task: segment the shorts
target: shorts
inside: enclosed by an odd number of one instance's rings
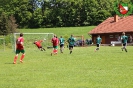
[[[60,44],[60,47],[63,47],[64,45],[65,44]]]
[[[39,49],[43,47],[41,46],[37,46]]]
[[[97,44],[97,47],[101,46],[99,45],[101,44]]]
[[[69,49],[73,49],[73,46],[69,45]]]
[[[24,54],[25,52],[24,48],[23,50],[18,50],[17,48],[16,53],[17,54],[21,53],[20,52]]]
[[[128,43],[123,43],[123,46],[126,46],[127,44]]]
[[[59,47],[57,46],[53,46],[54,49],[57,49]]]

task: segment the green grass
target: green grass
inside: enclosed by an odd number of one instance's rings
[[[12,64],[13,62],[14,57],[14,53],[11,49],[7,49],[3,52],[4,51],[0,51],[0,88],[133,88],[133,53],[132,55],[133,47],[131,46],[127,46],[128,52],[122,51],[120,46],[113,47],[109,46],[101,46],[99,51],[94,53],[94,49],[97,47],[95,46],[90,46],[86,47],[74,47],[73,53],[70,56],[68,48],[64,48],[64,52],[62,55],[59,51],[58,55],[50,56],[52,49],[48,49],[44,52],[40,51],[36,48],[31,47],[31,50],[30,48],[26,48],[26,55],[24,59],[24,63],[20,63],[19,60],[21,54],[20,54],[16,65]],[[19,31],[24,32],[51,32],[57,34],[58,36],[67,34],[68,35],[72,34],[77,35],[82,35],[86,36],[87,39],[88,35],[88,31],[93,27],[75,27],[73,28],[49,28],[45,30],[43,29],[33,29],[35,30],[27,29],[22,29]]]
[[[62,36],[60,35],[70,37],[71,33],[72,34],[75,36],[82,36],[83,35],[86,40],[86,38],[90,38],[90,36],[88,34],[88,32],[94,28],[96,27],[94,26],[88,26],[90,27],[86,26],[88,27],[67,27],[53,28],[46,28],[32,29],[21,29],[20,32],[26,33],[30,33],[28,32],[33,33],[55,33],[58,37]]]
[[[133,86],[133,67],[132,62],[133,64],[132,55],[133,47],[129,46],[127,47],[128,51],[127,54],[124,50],[123,53],[120,48],[122,47],[116,47],[102,46],[98,52],[94,52],[95,46],[90,46],[92,47],[74,47],[73,53],[70,56],[69,51],[66,47],[63,54],[59,53],[57,54],[59,55],[50,56],[50,54],[52,50],[48,48],[46,52],[42,52],[37,49],[35,50],[27,50],[26,55],[24,59],[24,63],[20,64],[19,59],[17,60],[17,64],[12,64],[14,56],[14,54],[11,50],[7,50],[4,52],[0,52],[1,53],[0,64],[0,88],[132,88]]]

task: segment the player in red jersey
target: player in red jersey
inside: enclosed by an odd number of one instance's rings
[[[39,50],[44,51],[46,50],[42,47],[41,42],[42,44],[43,40],[38,40],[40,41],[36,41],[33,43],[37,46]]]
[[[58,45],[59,41],[56,35],[55,34],[51,41],[53,45],[53,51],[51,53],[51,57],[52,55],[53,54],[57,54],[58,50]]]
[[[16,40],[16,55],[15,55],[13,64],[16,64],[16,61],[18,57],[18,55],[21,51],[22,55],[20,59],[21,64],[22,63],[25,55],[25,52],[23,44],[24,42],[23,33],[20,33],[20,37]]]

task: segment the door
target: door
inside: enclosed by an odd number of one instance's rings
[[[94,36],[94,39],[93,44],[96,44],[96,38],[98,38]]]
[[[105,36],[101,36],[102,40],[102,44],[105,44]]]

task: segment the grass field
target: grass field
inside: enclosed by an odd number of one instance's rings
[[[88,46],[86,47],[74,47],[73,53],[69,55],[69,51],[68,48],[64,48],[64,52],[62,55],[60,52],[56,55],[50,56],[52,49],[48,49],[47,48],[45,52],[40,51],[36,48],[37,49],[29,49],[29,48],[24,50],[26,50],[26,55],[24,59],[24,63],[19,63],[20,54],[16,65],[12,64],[13,62],[14,55],[15,55],[12,49],[6,49],[4,52],[0,51],[0,88],[133,88],[133,56],[132,52],[133,50],[133,46],[127,46],[128,52],[122,51],[120,46],[114,46],[116,47],[108,46],[101,46],[99,51],[94,53],[94,48],[95,50],[96,46]],[[24,28],[23,32],[30,32],[28,28],[28,31]],[[60,35],[57,30],[55,34]],[[69,35],[67,31],[66,33]],[[71,34],[72,32],[69,31]],[[33,30],[36,31],[38,30]]]
[[[19,59],[16,65],[12,64],[14,56],[14,53],[10,50],[8,50],[4,52],[0,52],[1,53],[0,72],[0,88],[132,88],[133,86],[133,59],[132,61],[133,56],[132,53],[133,49],[132,45],[127,47],[128,51],[127,53],[123,51],[123,53],[120,48],[121,47],[112,47],[102,46],[98,52],[94,52],[95,47],[93,46],[89,46],[91,47],[75,47],[73,52],[70,56],[69,51],[66,47],[63,54],[58,53],[58,55],[50,56],[51,49],[49,49],[45,52],[42,52],[38,50],[35,50],[30,52],[26,52],[26,55],[24,59],[24,63],[20,64]]]

